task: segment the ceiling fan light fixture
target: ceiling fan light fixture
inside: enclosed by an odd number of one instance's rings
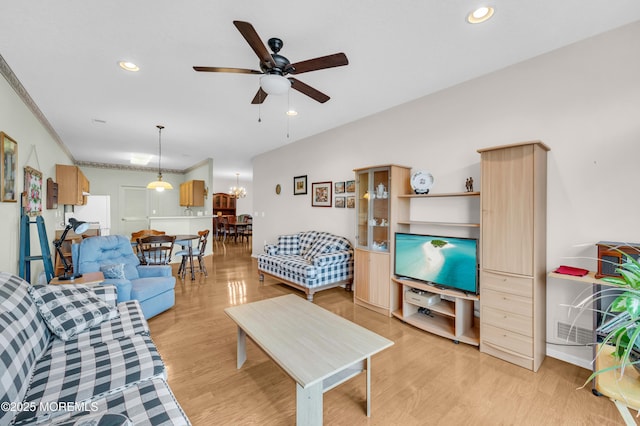
[[[134,63],[127,61],[119,61],[118,64],[121,68],[127,71],[134,72],[135,72],[139,71],[139,67]]]
[[[493,15],[495,11],[493,7],[487,6],[483,6],[476,9],[469,13],[467,17],[467,21],[472,24],[476,24],[484,22],[490,19]]]
[[[270,95],[281,95],[287,93],[291,86],[291,82],[283,76],[275,74],[266,74],[260,78],[260,85],[262,89],[265,92]]]

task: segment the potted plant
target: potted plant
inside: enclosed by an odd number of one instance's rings
[[[611,355],[615,358],[616,362],[610,367],[595,371],[586,380],[585,385],[602,373],[613,370],[619,370],[619,376],[624,375],[625,369],[629,366],[634,366],[640,373],[640,263],[627,253],[622,253],[623,261],[615,270],[621,277],[606,277],[601,279],[616,286],[599,291],[583,300],[576,306],[582,311],[591,308],[591,303],[610,295],[614,290],[617,295],[612,303],[607,307],[603,313],[601,325],[597,329],[598,336],[602,339],[600,347],[596,353],[596,357],[605,355],[601,353],[603,345],[611,345],[614,349]]]

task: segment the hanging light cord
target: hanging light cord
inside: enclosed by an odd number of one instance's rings
[[[158,169],[158,175],[161,176],[162,176],[161,169],[161,133],[164,126],[160,125],[155,126],[159,129],[159,150]]]

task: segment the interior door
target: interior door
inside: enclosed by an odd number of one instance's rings
[[[120,227],[118,234],[130,237],[131,233],[144,229],[148,229],[149,225],[148,219],[150,202],[149,197],[149,191],[146,187],[130,186],[121,186],[119,193],[119,207]]]

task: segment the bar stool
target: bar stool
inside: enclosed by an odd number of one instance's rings
[[[197,233],[199,236],[198,242],[196,247],[191,249],[191,252],[187,249],[178,250],[175,254],[177,256],[181,254],[182,258],[178,273],[183,280],[187,269],[191,269],[193,264],[193,258],[189,260],[189,256],[195,256],[198,261],[198,272],[204,273],[205,277],[208,276],[203,257],[205,252],[208,236],[210,231],[207,229]]]

